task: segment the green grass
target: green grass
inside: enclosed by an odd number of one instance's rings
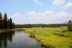
[[[0,29],[0,33],[4,32],[8,32],[7,31],[6,29]]]
[[[7,32],[14,31],[14,29],[0,29],[0,33]]]
[[[25,31],[30,33],[30,37],[31,36],[35,37],[38,41],[40,41],[41,44],[51,48],[72,48],[72,32],[68,31],[66,28],[60,29],[62,28],[25,28]]]
[[[2,33],[3,30],[0,29],[0,33]]]
[[[16,28],[12,29],[0,29],[0,33],[4,32],[15,31],[21,31],[25,29],[23,28]]]
[[[21,31],[25,29],[23,28],[15,28],[11,30],[17,31]]]

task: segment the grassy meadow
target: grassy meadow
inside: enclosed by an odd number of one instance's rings
[[[41,44],[47,46],[45,47],[54,48],[72,48],[72,32],[68,31],[67,28],[25,28],[25,31],[31,34],[29,34],[29,35],[37,39]]]

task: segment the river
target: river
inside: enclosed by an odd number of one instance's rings
[[[0,33],[0,48],[45,48],[42,46],[41,45],[36,39],[30,37],[29,34],[23,31],[17,31],[13,32],[8,32]]]

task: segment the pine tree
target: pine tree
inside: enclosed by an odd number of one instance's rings
[[[2,22],[3,24],[2,19],[2,14],[0,12],[0,29],[4,28],[3,27]]]
[[[7,28],[10,28],[10,20],[8,18],[7,23]]]
[[[12,23],[12,29],[15,28],[15,23]]]
[[[10,17],[10,21],[9,24],[11,30],[13,25],[12,24],[12,19]]]
[[[4,24],[4,28],[7,28],[7,14],[5,12],[4,17],[4,21],[3,19]]]

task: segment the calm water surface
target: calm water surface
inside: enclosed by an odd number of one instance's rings
[[[43,47],[42,47],[38,41],[36,39],[29,37],[28,33],[26,33],[23,31],[17,31],[13,32],[9,32],[5,33],[7,32],[3,33],[0,33],[0,48],[45,48]]]

